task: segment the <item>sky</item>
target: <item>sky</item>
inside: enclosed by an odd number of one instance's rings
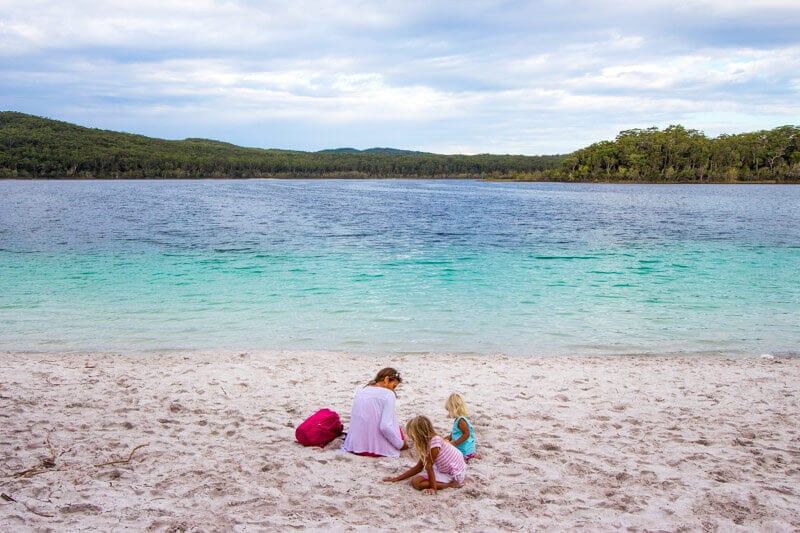
[[[565,154],[601,140],[612,140],[621,130],[679,124],[712,137],[800,124],[800,0],[708,0],[416,1],[102,0],[0,0],[0,110],[22,112],[92,127],[168,139],[209,138],[243,146],[311,151],[343,147],[386,147],[442,153]]]

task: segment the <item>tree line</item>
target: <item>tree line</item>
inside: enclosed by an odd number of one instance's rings
[[[446,155],[381,148],[366,150],[340,149],[315,152],[246,148],[207,139],[166,140],[90,128],[15,112],[0,112],[0,178],[262,178],[266,177],[355,178],[461,178],[532,181],[586,181],[695,183],[768,181],[777,182],[800,182],[800,126],[784,126],[768,130],[709,138],[699,131],[674,125],[662,130],[655,128],[624,130],[612,141],[601,141],[566,155]]]
[[[755,181],[800,182],[800,127],[787,125],[770,130],[708,138],[701,132],[674,124],[663,130],[656,128],[626,130],[619,133],[614,141],[601,141],[566,156],[557,175],[567,180],[584,181],[682,182],[687,183]]]
[[[248,148],[205,139],[189,139],[178,141],[161,140],[138,135],[87,128],[67,123],[14,112],[2,112],[0,116],[0,178],[214,178],[317,177],[365,178],[370,177],[486,178],[538,173],[558,168],[564,156],[480,155],[444,155],[388,149],[374,149],[359,151],[350,149],[313,152]]]

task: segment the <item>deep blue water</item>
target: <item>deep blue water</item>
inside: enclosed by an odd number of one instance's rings
[[[744,355],[799,353],[800,341],[800,187],[744,185],[704,186],[508,183],[411,180],[194,180],[186,181],[0,181],[0,350],[325,349],[374,353],[443,351],[516,354],[713,353]]]

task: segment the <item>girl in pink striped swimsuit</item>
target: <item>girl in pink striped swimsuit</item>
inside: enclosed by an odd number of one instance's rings
[[[407,423],[406,434],[413,442],[420,459],[416,465],[397,477],[385,477],[384,482],[395,482],[407,479],[413,476],[412,485],[417,490],[424,490],[429,494],[434,493],[439,489],[450,487],[461,487],[465,480],[466,464],[462,453],[448,441],[436,434],[429,419],[424,416],[417,416]]]

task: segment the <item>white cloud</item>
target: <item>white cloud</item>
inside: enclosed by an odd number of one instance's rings
[[[316,36],[337,31],[346,32],[387,29],[404,18],[401,10],[369,2],[302,1],[286,2],[255,2],[199,0],[195,1],[173,0],[141,0],[136,2],[79,0],[63,2],[27,0],[4,0],[1,5],[0,24],[4,40],[15,53],[59,49],[80,49],[88,47],[132,47],[144,50],[165,50],[169,48],[194,49],[238,50],[284,42],[298,42],[305,36]]]
[[[751,0],[691,0],[680,2],[671,2],[668,0],[664,2],[667,5],[672,5],[680,9],[697,13],[706,13],[710,11],[715,14],[732,15],[740,16],[744,14],[757,13],[762,13],[775,10],[797,11],[798,5],[795,0],[760,0],[756,3]]]
[[[757,15],[752,3],[736,1],[669,2],[660,0],[632,5],[620,0],[601,2],[576,1],[568,11],[557,3],[435,2],[299,1],[295,2],[203,1],[68,2],[0,0],[0,95],[23,111],[59,118],[64,113],[81,123],[126,129],[124,120],[149,134],[197,136],[190,128],[204,128],[212,138],[215,125],[230,124],[233,132],[264,131],[249,146],[280,136],[269,130],[295,122],[341,137],[371,134],[369,145],[385,145],[405,134],[415,148],[448,147],[466,151],[541,152],[543,144],[561,152],[617,128],[679,122],[711,112],[720,124],[728,117],[752,117],[764,112],[782,123],[796,122],[800,65],[800,36],[788,43],[736,43],[736,30],[704,41],[707,32],[672,28],[677,19],[720,28],[737,28],[754,19],[781,27],[800,14],[795,2],[768,1]]]

